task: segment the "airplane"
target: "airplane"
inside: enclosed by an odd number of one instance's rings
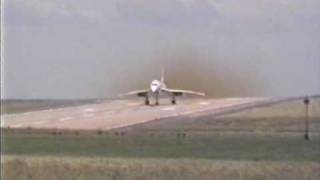
[[[172,104],[176,104],[176,96],[181,96],[184,94],[191,94],[201,96],[205,96],[205,93],[192,91],[190,90],[171,89],[167,88],[167,87],[164,81],[164,71],[162,67],[161,73],[161,77],[160,81],[158,80],[153,80],[150,85],[149,89],[148,89],[133,91],[120,95],[121,96],[137,95],[139,97],[144,97],[145,99],[145,105],[150,105],[149,96],[155,96],[155,105],[159,105],[159,96],[163,94],[165,94],[169,96],[171,96],[171,102]]]

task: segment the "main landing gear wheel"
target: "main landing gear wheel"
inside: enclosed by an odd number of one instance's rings
[[[150,103],[148,96],[146,96],[145,99],[145,105],[149,105]]]
[[[172,104],[176,104],[176,100],[174,95],[173,94],[171,102]]]
[[[156,93],[155,101],[155,105],[157,105],[158,107],[159,103],[159,95],[160,94]]]

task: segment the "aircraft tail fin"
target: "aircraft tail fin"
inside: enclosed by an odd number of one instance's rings
[[[165,79],[164,78],[164,67],[162,67],[161,72],[161,81],[163,84]]]

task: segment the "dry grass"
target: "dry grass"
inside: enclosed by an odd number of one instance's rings
[[[271,132],[299,132],[304,131],[305,115],[305,106],[301,100],[297,100],[295,101],[282,103],[269,106],[262,108],[256,108],[241,112],[217,118],[215,126],[220,125],[221,128],[225,127],[230,129],[230,130],[239,128],[240,129],[255,131],[262,132],[260,131]],[[309,122],[310,132],[320,133],[320,98],[315,98],[317,99],[312,99],[311,103],[309,107]]]
[[[182,159],[178,160],[172,159],[133,159],[85,157],[87,158],[44,157],[6,156],[1,163],[2,178],[6,180],[44,180],[42,179],[50,180],[65,179],[63,180],[79,179],[83,180],[90,179],[114,179],[140,179],[181,179],[185,180],[198,179],[226,179],[230,180],[235,179],[243,179],[247,180],[254,179],[275,180],[285,179],[298,180],[303,179],[316,180],[320,179],[320,163],[304,162],[295,163],[291,162],[271,162],[265,161],[261,162],[243,161],[214,161],[199,159]]]
[[[232,132],[243,132],[266,133],[283,132],[300,133],[304,131],[305,124],[305,106],[302,100],[291,101],[278,103],[263,107],[254,108],[231,114],[216,116],[210,114],[205,114],[194,117],[184,117],[176,120],[172,119],[161,121],[153,121],[143,124],[130,127],[131,131],[141,132],[150,131],[177,131],[200,132],[225,132],[223,133]],[[310,132],[320,134],[320,98],[312,98],[309,111],[310,123]]]
[[[304,118],[305,116],[305,106],[302,100],[295,100],[293,101],[284,102],[277,104],[275,104],[260,108],[261,107],[251,109],[237,113],[224,116],[226,118],[237,117],[253,119],[256,118],[267,118],[276,117],[280,118],[282,117],[290,119],[291,118]],[[313,98],[312,100],[311,98],[311,103],[309,106],[309,114],[310,118],[320,118],[320,98]]]

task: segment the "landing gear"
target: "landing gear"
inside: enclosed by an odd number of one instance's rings
[[[155,98],[156,102],[155,100],[155,105],[159,105],[159,95],[160,94],[156,93]]]
[[[172,104],[176,104],[175,96],[173,94],[171,102]]]
[[[171,101],[172,104],[176,104],[176,101],[174,100]]]
[[[149,105],[150,103],[148,96],[146,94],[145,99],[145,105]]]

